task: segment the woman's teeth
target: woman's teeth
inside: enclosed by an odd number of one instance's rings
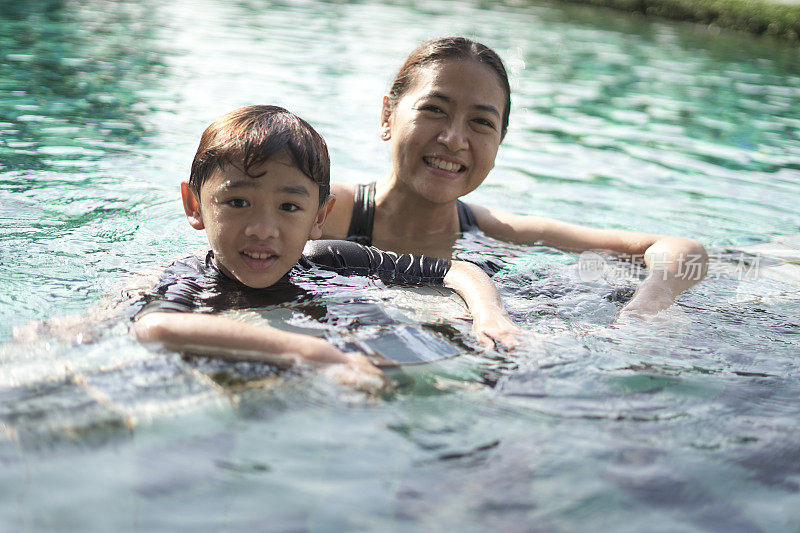
[[[458,172],[463,169],[463,165],[455,163],[448,162],[438,158],[431,157],[424,158],[425,163],[432,167],[450,172]]]

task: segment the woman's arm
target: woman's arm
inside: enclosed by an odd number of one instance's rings
[[[450,269],[444,278],[444,284],[458,293],[465,300],[473,317],[473,327],[477,340],[483,345],[492,349],[497,343],[513,348],[518,343],[517,336],[525,331],[511,321],[501,302],[496,287],[489,277],[476,265],[460,261],[453,261]]]
[[[620,312],[619,318],[630,314],[651,315],[670,306],[676,296],[705,277],[707,269],[707,252],[697,240],[663,235],[620,230],[604,230],[581,226],[543,217],[516,215],[471,204],[480,227],[486,234],[498,239],[526,244],[541,244],[572,252],[580,252],[588,250],[605,250],[631,262],[643,261],[650,270],[650,275],[640,285],[633,297]]]
[[[705,277],[708,259],[705,249],[695,240],[670,237],[662,237],[646,249],[644,256],[645,263],[649,268],[649,275],[638,287],[633,297],[620,311],[617,316],[617,322],[632,317],[647,317],[669,307],[678,295]]]
[[[341,365],[353,372],[336,375],[340,381],[360,389],[376,391],[384,386],[382,373],[361,354],[343,352],[321,339],[305,335],[283,331],[269,326],[246,323],[215,315],[195,313],[175,313],[153,312],[144,315],[135,324],[135,333],[140,342],[156,342],[176,351],[184,351],[238,361],[261,361],[284,367],[300,362]]]
[[[352,242],[329,240],[309,241],[303,253],[310,262],[343,275],[359,275],[376,276],[388,283],[405,283],[417,285],[445,285],[460,294],[466,302],[473,317],[474,331],[480,343],[488,347],[494,347],[496,341],[510,347],[516,345],[515,336],[523,331],[512,322],[502,306],[496,287],[489,277],[477,266],[469,263],[429,257],[422,255],[399,254],[357,244]]]

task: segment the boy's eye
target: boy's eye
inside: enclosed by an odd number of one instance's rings
[[[295,204],[287,202],[280,204],[280,209],[286,211],[292,212],[296,211],[300,209],[300,207]]]
[[[250,205],[249,204],[246,200],[237,198],[236,199],[232,199],[227,201],[226,203],[232,207],[237,208],[242,208],[247,207]]]
[[[437,114],[445,112],[438,106],[433,104],[425,104],[421,106],[420,105],[419,109],[424,111],[428,111]]]

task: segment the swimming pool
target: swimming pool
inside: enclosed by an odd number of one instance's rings
[[[550,4],[461,2],[411,2],[157,2],[0,4],[0,266],[0,390],[1,530],[305,530],[506,529],[510,531],[796,531],[800,521],[799,288],[740,270],[735,247],[800,233],[800,63],[796,47],[765,39],[631,17],[605,10]],[[463,356],[405,372],[394,395],[375,401],[301,371],[278,375],[263,367],[192,365],[174,355],[152,352],[133,342],[120,320],[85,328],[93,343],[44,331],[29,342],[10,342],[12,327],[126,300],[126,289],[160,266],[203,245],[203,236],[186,225],[177,194],[203,127],[221,113],[252,102],[281,104],[316,125],[331,147],[335,179],[358,182],[374,179],[387,169],[387,154],[377,135],[379,99],[404,56],[421,40],[442,33],[465,33],[498,49],[509,67],[513,85],[511,125],[493,174],[470,198],[480,203],[582,223],[696,237],[711,250],[711,275],[651,325],[609,326],[636,273],[611,264],[599,279],[583,279],[576,256],[479,240],[465,241],[467,252],[499,257],[510,266],[496,277],[515,321],[553,338],[506,354],[475,351],[464,320],[445,332],[466,346]],[[323,323],[307,308],[288,309],[293,325],[327,332],[412,322],[414,306],[434,305],[422,295],[410,305],[369,281],[331,288],[332,305]]]

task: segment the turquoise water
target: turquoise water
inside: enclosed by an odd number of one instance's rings
[[[0,2],[0,265],[6,274],[0,281],[0,463],[0,530],[374,530],[503,528],[512,531],[796,531],[800,523],[799,288],[785,280],[736,274],[737,255],[727,248],[800,232],[800,55],[784,43],[588,8],[546,3],[282,2],[55,2]],[[178,193],[203,127],[221,113],[253,102],[282,104],[316,125],[331,145],[335,179],[358,183],[384,174],[389,156],[377,135],[379,100],[407,52],[426,37],[455,33],[470,35],[498,50],[508,64],[514,93],[511,125],[493,173],[470,201],[580,223],[696,237],[712,252],[711,275],[652,324],[610,328],[620,298],[634,286],[631,274],[616,266],[598,280],[582,280],[575,257],[478,239],[464,244],[473,253],[496,256],[513,266],[496,277],[515,321],[552,338],[508,353],[480,352],[460,319],[448,332],[466,349],[463,356],[396,375],[399,389],[384,399],[370,399],[301,370],[278,376],[265,367],[193,365],[174,355],[148,351],[129,338],[124,320],[72,327],[41,326],[26,340],[12,341],[12,328],[55,317],[108,315],[96,308],[123,305],[149,272],[202,246],[204,237],[185,224]],[[414,321],[403,298],[365,281],[332,289],[333,302],[321,323],[309,309],[289,309],[291,324],[335,336],[344,328],[381,328],[380,320]]]

